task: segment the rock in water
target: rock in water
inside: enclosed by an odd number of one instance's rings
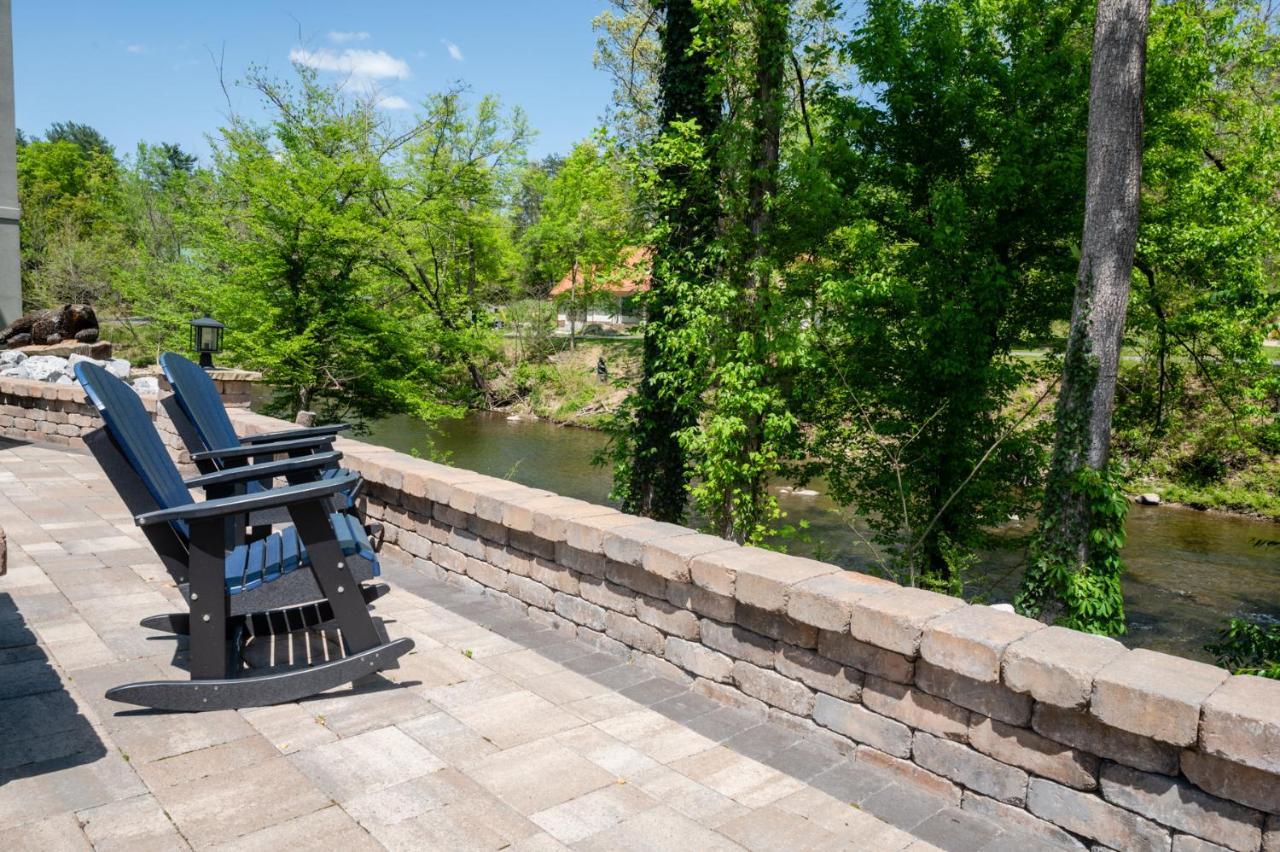
[[[1143,505],[1160,505],[1162,501],[1159,495],[1153,492],[1150,492],[1139,495],[1138,502]]]

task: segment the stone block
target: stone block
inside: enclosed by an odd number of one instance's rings
[[[1199,788],[1215,796],[1226,799],[1260,810],[1280,815],[1280,775],[1269,773],[1249,767],[1212,755],[1185,749],[1181,754],[1180,767],[1183,774]]]
[[[934,619],[966,605],[961,600],[925,590],[913,588],[900,588],[862,598],[852,603],[850,632],[853,637],[863,642],[913,658],[917,655],[925,626]]]
[[[516,598],[532,606],[549,610],[554,608],[554,591],[540,583],[522,576],[512,574],[507,577],[507,591]]]
[[[582,625],[576,632],[576,639],[596,650],[618,657],[621,662],[633,651],[628,645],[617,639],[597,630]]]
[[[887,754],[873,747],[862,745],[856,751],[856,762],[886,771],[898,779],[903,789],[912,793],[924,792],[947,805],[958,807],[961,801],[962,791],[957,785],[945,778],[908,760]]]
[[[603,607],[628,615],[634,615],[636,607],[636,593],[622,587],[594,577],[585,577],[580,583],[580,594],[585,600]]]
[[[1097,786],[1098,760],[1095,756],[1082,752],[1041,736],[1029,729],[1012,726],[993,719],[980,717],[972,720],[969,733],[970,744],[979,751],[1004,763],[1025,769],[1033,773],[1081,790],[1094,790]]]
[[[508,529],[499,523],[488,521],[473,515],[468,520],[467,528],[485,541],[500,545],[505,545],[508,537]]]
[[[1028,780],[1027,773],[983,755],[960,743],[938,737],[918,730],[913,737],[912,758],[914,762],[967,788],[1001,801],[1017,805],[1024,805]]]
[[[752,632],[795,646],[813,649],[817,647],[817,630],[809,625],[799,623],[782,614],[759,609],[739,601],[735,609],[735,620],[741,626]]]
[[[564,566],[585,575],[601,578],[605,578],[607,567],[607,561],[603,554],[592,553],[575,548],[562,541],[554,545],[555,561]]]
[[[1073,710],[1037,703],[1032,718],[1032,728],[1047,738],[1138,769],[1175,776],[1179,770],[1179,754],[1176,748],[1165,743],[1105,725],[1086,711]]]
[[[454,550],[476,559],[484,559],[486,554],[484,544],[476,534],[464,529],[453,529],[449,535],[448,546]]]
[[[1035,841],[1037,849],[1041,847],[1069,852],[1085,852],[1087,848],[1072,835],[1050,822],[1037,818],[1022,808],[1002,803],[972,791],[964,791],[961,808],[987,818],[1016,833]]]
[[[779,645],[775,655],[774,667],[781,674],[800,681],[811,688],[848,701],[856,702],[860,698],[863,680],[862,672],[848,667],[808,650],[789,645]]]
[[[1092,691],[1094,674],[1126,651],[1125,647],[1116,640],[1056,626],[1051,626],[1031,634],[1011,644],[1005,651],[1003,659],[1003,678],[1007,686],[1014,690],[1027,693],[1038,701],[1066,708],[1083,708],[1088,704]]]
[[[748,565],[769,562],[776,556],[776,552],[753,547],[741,547],[727,550],[717,550],[704,553],[692,558],[689,563],[690,577],[694,584],[722,596],[734,597],[736,578],[738,570]]]
[[[530,496],[523,499],[519,498],[504,502],[501,521],[510,531],[532,533],[534,515],[540,509],[555,510],[559,508],[568,508],[580,502],[564,497],[544,494],[544,496]]]
[[[575,623],[597,631],[603,631],[605,627],[605,610],[580,598],[557,592],[554,597],[554,609],[557,614]]]
[[[876,594],[898,587],[894,583],[854,571],[838,571],[833,573],[822,574],[800,582],[790,588],[787,601],[787,613],[793,620],[823,630],[839,633],[848,633],[853,603],[869,594]]]
[[[604,614],[605,631],[608,635],[630,647],[655,655],[661,655],[665,647],[665,637],[657,629],[634,618],[608,609]]]
[[[1267,819],[1264,832],[1262,844],[1262,852],[1280,852],[1280,815],[1272,814]]]
[[[508,506],[522,504],[541,497],[553,496],[548,491],[535,489],[516,483],[507,481],[509,487],[503,488],[495,487],[476,493],[474,515],[484,521],[505,527],[504,518]]]
[[[570,519],[566,525],[566,534],[565,539],[569,545],[583,551],[604,555],[604,539],[606,534],[626,526],[643,524],[647,519],[614,511],[607,514],[584,515]]]
[[[766,714],[769,708],[763,702],[758,699],[747,696],[734,686],[700,677],[689,687],[693,692],[736,708],[744,709],[762,715]]]
[[[505,591],[507,587],[507,573],[483,560],[468,557],[465,561],[465,571],[467,576],[490,589],[497,591]]]
[[[1254,852],[1260,847],[1262,839],[1263,815],[1255,810],[1207,794],[1188,783],[1167,776],[1149,773],[1110,763],[1103,767],[1100,779],[1101,793],[1106,800],[1167,826],[1240,852]]]
[[[843,571],[838,567],[818,561],[776,552],[771,559],[750,560],[738,570],[735,586],[734,597],[741,604],[752,606],[769,613],[785,614],[791,587],[803,581]]]
[[[1280,774],[1280,681],[1253,676],[1231,676],[1204,703],[1200,730],[1199,749],[1204,751],[1263,771]]]
[[[818,653],[822,656],[836,661],[866,673],[897,682],[910,683],[914,678],[915,667],[911,659],[904,656],[855,639],[850,634],[825,631],[819,631]]]
[[[664,633],[686,639],[695,640],[699,638],[699,621],[696,614],[686,609],[674,606],[667,601],[641,596],[635,600],[636,617],[641,621],[657,628]]]
[[[675,582],[691,583],[690,562],[696,557],[714,552],[740,549],[737,544],[714,536],[698,534],[659,538],[644,543],[641,565],[648,572]]]
[[[528,568],[528,577],[548,587],[571,596],[580,596],[580,575],[568,568],[557,563],[539,558],[534,558]]]
[[[700,632],[702,643],[708,647],[721,652],[737,660],[743,660],[762,667],[772,666],[776,645],[774,641],[734,625],[727,625],[708,619],[702,619],[700,623]]]
[[[970,711],[927,693],[917,688],[869,675],[864,683],[862,698],[863,704],[871,710],[937,736],[962,742],[967,741]]]
[[[666,594],[667,581],[662,578],[648,572],[641,567],[606,559],[605,570],[605,577],[615,583],[645,595],[655,598],[663,598]]]
[[[820,692],[816,697],[812,717],[818,724],[852,739],[894,756],[905,758],[910,755],[912,732],[907,726],[871,711],[860,705],[847,702]]]
[[[1205,701],[1228,677],[1227,671],[1206,664],[1138,648],[1120,656],[1104,667],[1095,675],[1091,711],[1098,719],[1111,726],[1180,746],[1190,746],[1196,742],[1201,709]]]
[[[1191,835],[1174,835],[1172,848],[1173,852],[1229,852],[1228,848],[1221,846]]]
[[[1005,650],[1010,644],[1044,629],[1044,625],[1032,619],[984,606],[970,606],[953,610],[931,621],[923,632],[919,652],[922,659],[934,665],[983,683],[993,683],[1000,681],[1001,659]]]
[[[916,684],[928,692],[983,715],[992,717],[1013,725],[1026,725],[1030,721],[1033,702],[1029,696],[1012,691],[1000,683],[980,682],[920,660],[915,667]]]
[[[1027,807],[1032,813],[1076,834],[1095,840],[1112,848],[1129,852],[1167,852],[1171,847],[1171,835],[1158,825],[1137,815],[1108,803],[1094,795],[1071,789],[1042,778],[1032,778],[1029,783]]]
[[[532,508],[532,534],[544,540],[554,543],[566,541],[568,524],[574,520],[594,516],[617,515],[616,510],[578,500],[557,501],[543,505],[529,504]]]
[[[604,554],[610,559],[642,568],[644,549],[648,543],[658,541],[671,541],[683,537],[696,535],[696,531],[674,524],[644,519],[639,523],[627,525],[607,530],[603,537]]]
[[[734,623],[736,613],[736,602],[733,598],[716,594],[693,584],[668,580],[665,598],[674,606],[691,610],[700,615],[725,623]]]
[[[539,537],[531,532],[508,530],[508,542],[510,546],[544,559],[555,559],[555,544]]]
[[[744,693],[797,716],[808,716],[814,705],[814,693],[801,683],[769,670],[738,660],[733,666],[732,679]]]
[[[666,659],[683,669],[703,678],[724,683],[730,682],[734,662],[730,657],[706,647],[699,643],[687,641],[674,636],[669,636],[666,641],[664,655]]]

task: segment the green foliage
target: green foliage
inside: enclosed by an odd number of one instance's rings
[[[1050,321],[1065,314],[1072,286],[1071,242],[1078,238],[1082,201],[1090,4],[1028,0],[993,3],[874,0],[841,53],[858,68],[862,86],[853,94],[830,90],[818,101],[831,126],[802,166],[815,189],[795,202],[801,218],[828,226],[815,250],[821,257],[796,275],[814,314],[816,386],[804,415],[813,425],[809,475],[826,475],[833,497],[869,518],[879,543],[897,557],[894,573],[904,580],[951,586],[951,571],[941,545],[969,550],[992,543],[986,531],[1034,505],[1043,457],[1043,435],[1036,432],[1035,406],[1012,405],[1019,388],[1039,378],[1037,365],[1012,357],[1011,349],[1046,334]]]
[[[1125,542],[1125,520],[1128,510],[1128,501],[1123,488],[1123,475],[1115,465],[1101,472],[1085,466],[1079,469],[1068,485],[1070,489],[1084,498],[1087,509],[1088,546],[1085,561],[1081,563],[1074,552],[1064,551],[1054,537],[1042,538],[1033,549],[1027,577],[1015,601],[1015,607],[1026,616],[1049,617],[1055,623],[1082,631],[1107,635],[1122,635],[1126,630],[1121,582],[1124,566],[1120,554]],[[1042,528],[1052,528],[1052,518],[1042,521]]]
[[[1206,646],[1206,650],[1215,656],[1217,664],[1230,670],[1234,673],[1280,679],[1280,625],[1262,625],[1238,618],[1234,618],[1220,631],[1218,640]]]

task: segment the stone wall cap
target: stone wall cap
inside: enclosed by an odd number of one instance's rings
[[[967,605],[959,599],[938,593],[912,587],[902,587],[882,594],[866,596],[852,604],[850,631],[855,639],[910,657],[916,657],[925,625],[937,617]]]
[[[1200,748],[1204,751],[1268,772],[1280,774],[1280,681],[1249,675],[1236,675],[1228,678],[1204,702],[1200,733]]]
[[[1091,706],[1092,713],[1103,722],[1117,728],[1180,746],[1189,746],[1197,741],[1201,707],[1205,701],[1229,676],[1225,670],[1206,664],[1143,649],[1135,649],[1121,655],[1105,666],[1095,675]]]
[[[1000,680],[1000,662],[1005,650],[1011,643],[1044,629],[1045,625],[1032,619],[986,606],[974,605],[953,610],[931,621],[924,629],[919,652],[922,660],[984,683],[994,683]]]
[[[798,622],[836,633],[846,633],[849,629],[853,603],[870,594],[880,594],[900,587],[890,581],[853,571],[843,570],[811,577],[796,584],[790,589],[787,605],[787,615]]]
[[[1085,707],[1089,702],[1096,673],[1127,650],[1123,644],[1111,638],[1089,634],[1058,626],[1051,626],[1014,641],[1005,650],[1003,658],[1003,679],[1010,689],[1029,694],[1038,701],[1064,708],[1076,709]]]

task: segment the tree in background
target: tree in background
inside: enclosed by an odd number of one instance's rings
[[[651,288],[644,301],[646,312],[641,379],[615,437],[619,444],[614,488],[624,510],[672,523],[683,520],[688,502],[688,468],[679,436],[697,424],[700,385],[681,331],[689,305],[698,303],[696,289],[715,273],[715,246],[720,210],[713,140],[719,128],[721,104],[707,50],[694,44],[700,17],[692,0],[666,0],[658,6],[664,17],[660,26],[662,65],[657,75],[663,137],[651,143],[652,171],[641,187],[653,220],[647,242],[653,249]]]
[[[312,70],[298,66],[296,85],[253,74],[247,82],[265,101],[271,119],[260,125],[235,115],[221,131],[214,150],[215,194],[206,212],[200,249],[212,271],[212,308],[228,324],[227,342],[245,361],[260,368],[275,394],[267,410],[290,418],[301,409],[316,410],[325,421],[351,419],[361,423],[396,412],[435,417],[444,410],[424,392],[425,347],[415,328],[413,302],[390,297],[374,276],[378,248],[388,227],[370,200],[393,182],[385,161],[400,147],[401,134],[384,132],[372,102],[351,100],[318,82]]]
[[[632,191],[620,159],[606,141],[602,139],[582,142],[575,146],[546,187],[539,221],[528,229],[526,236],[541,245],[547,267],[556,280],[568,274],[571,284],[570,292],[563,299],[569,319],[570,349],[576,342],[576,317],[598,298],[599,291],[621,268],[624,250],[635,242],[636,224]]]
[[[520,268],[518,272],[518,282],[525,292],[536,297],[545,297],[555,281],[554,274],[548,270],[548,261],[536,225],[541,221],[542,205],[549,185],[564,163],[564,158],[557,155],[548,155],[539,161],[527,163],[518,173],[518,184],[512,204],[512,234],[520,253]]]
[[[378,222],[377,267],[391,279],[381,300],[391,304],[407,294],[419,306],[413,332],[428,343],[419,375],[429,383],[431,395],[462,405],[492,405],[488,374],[489,366],[497,357],[487,305],[509,299],[517,255],[509,221],[502,210],[514,188],[516,171],[523,162],[529,131],[521,111],[504,111],[497,100],[486,96],[470,107],[457,90],[428,98],[422,117],[392,140],[397,147],[386,152],[388,180],[369,195]]]
[[[1142,162],[1144,80],[1149,0],[1098,0],[1091,67],[1085,212],[1080,262],[1056,418],[1056,434],[1037,543],[1016,604],[1024,613],[1092,632],[1115,634],[1125,630],[1120,579],[1126,500],[1109,465],[1111,421],[1138,229]]]
[[[1070,292],[1071,247],[1081,217],[1089,13],[1085,0],[1016,0],[991,5],[960,0],[922,4],[903,0],[872,0],[840,54],[857,69],[860,84],[848,93],[827,88],[816,100],[819,126],[809,198],[793,219],[815,234],[808,261],[788,282],[811,301],[813,365],[802,415],[812,425],[809,473],[825,476],[833,498],[869,520],[884,570],[905,583],[959,593],[974,550],[995,543],[987,532],[1035,505],[1042,446],[1032,428],[1040,400],[1037,366],[1014,356],[1012,350],[1047,336],[1050,322],[1064,315]]]

